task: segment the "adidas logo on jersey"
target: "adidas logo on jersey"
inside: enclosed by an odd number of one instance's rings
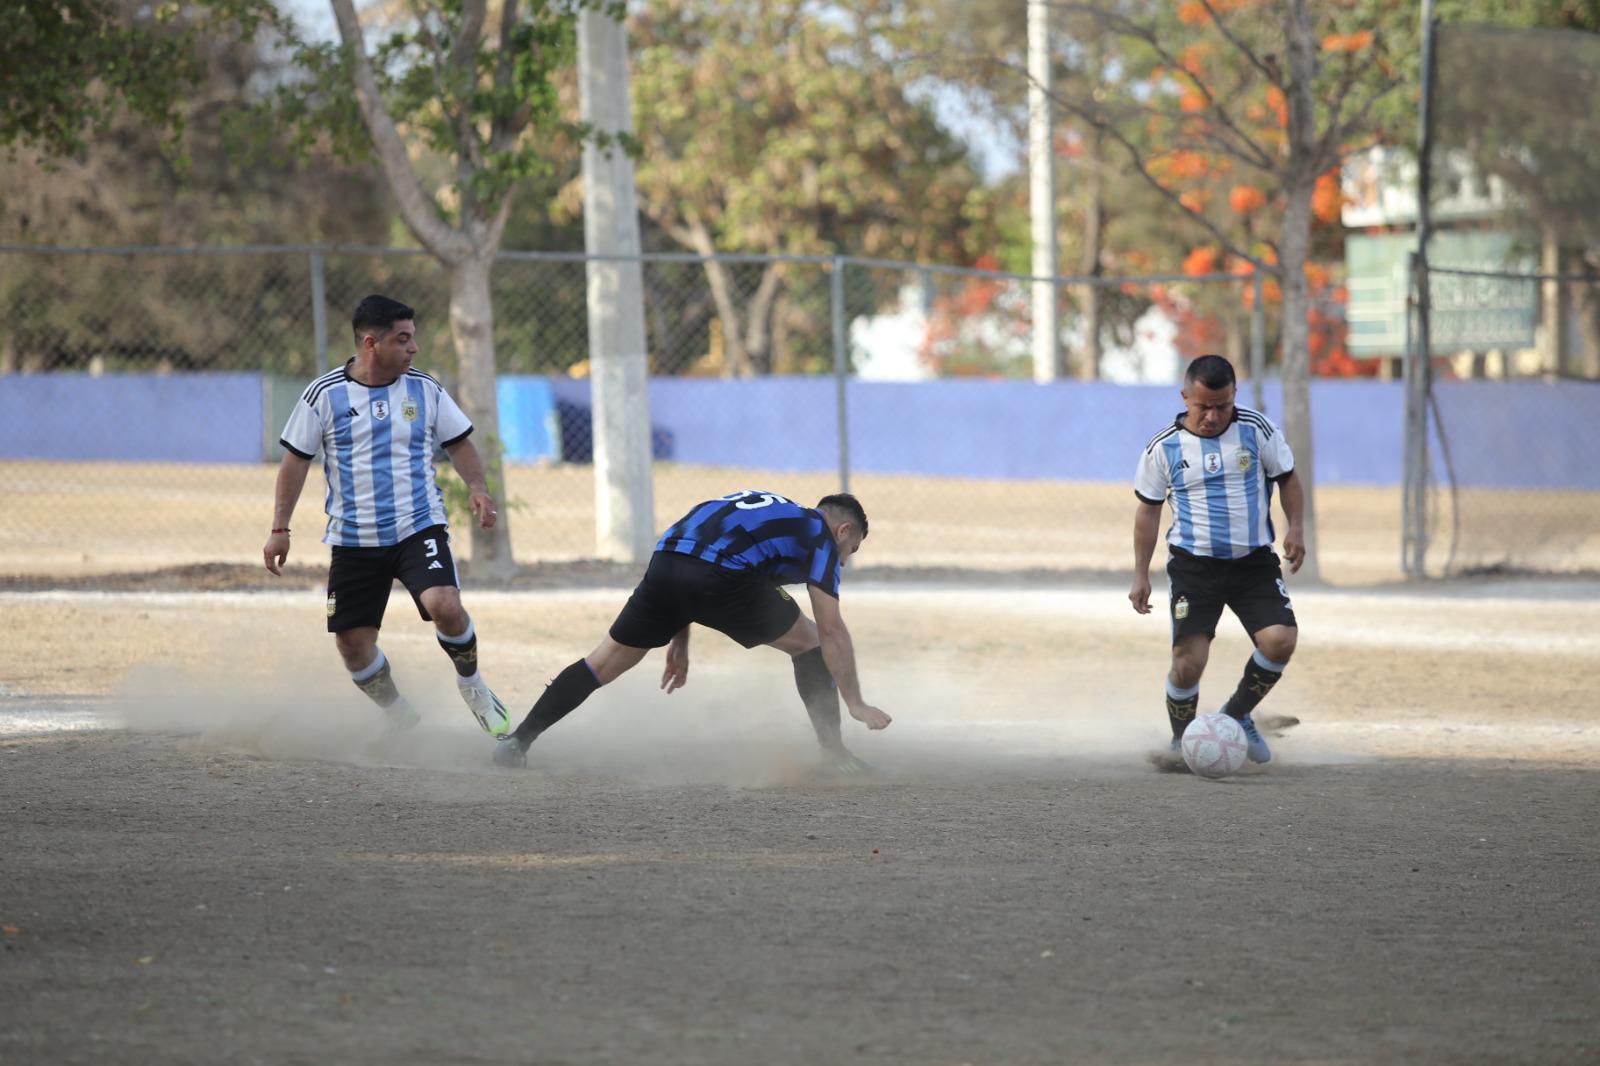
[[[358,408],[352,407],[346,412],[346,417],[353,418],[359,416]]]

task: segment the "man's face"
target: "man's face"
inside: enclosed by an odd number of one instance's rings
[[[864,539],[859,532],[854,523],[848,520],[830,522],[830,528],[834,536],[841,567],[847,566],[850,558],[859,551]]]
[[[1198,382],[1186,382],[1181,393],[1187,408],[1185,428],[1200,436],[1216,436],[1226,429],[1233,417],[1236,386],[1231,384],[1221,389],[1212,389]]]
[[[415,340],[415,327],[413,319],[396,321],[382,336],[372,332],[364,333],[362,340],[363,350],[369,353],[375,371],[387,377],[398,377],[409,368],[418,350]]]

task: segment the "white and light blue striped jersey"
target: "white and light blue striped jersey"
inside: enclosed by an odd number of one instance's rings
[[[1201,437],[1183,427],[1184,414],[1150,440],[1141,455],[1135,476],[1135,493],[1144,503],[1158,504],[1170,499],[1174,516],[1165,538],[1171,546],[1194,555],[1224,559],[1239,558],[1275,540],[1270,511],[1272,482],[1291,473],[1295,460],[1282,432],[1264,414],[1236,405],[1231,423],[1216,437]]]
[[[313,381],[294,406],[279,442],[296,455],[310,460],[321,447],[327,484],[325,508],[328,518],[324,543],[345,547],[381,547],[396,544],[421,529],[446,522],[446,511],[434,477],[433,458],[436,443],[446,447],[466,438],[474,427],[437,380],[413,367],[387,386],[366,386],[349,375],[353,360]]]

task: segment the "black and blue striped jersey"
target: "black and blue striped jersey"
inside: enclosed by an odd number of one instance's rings
[[[754,490],[746,490],[699,504],[664,533],[656,545],[656,551],[690,555],[729,569],[758,571],[780,585],[802,583],[814,585],[837,599],[842,570],[836,543],[821,511],[799,505],[781,495]]]

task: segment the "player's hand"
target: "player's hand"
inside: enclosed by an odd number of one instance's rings
[[[281,576],[281,567],[288,555],[290,544],[290,536],[286,533],[274,533],[269,535],[263,550],[263,555],[266,568],[275,575]]]
[[[848,710],[851,717],[865,724],[869,730],[881,730],[885,728],[892,722],[892,718],[880,709],[865,703],[849,706]]]
[[[687,644],[674,641],[668,644],[666,655],[666,662],[661,681],[661,689],[669,694],[686,684],[689,665],[689,658]]]
[[[1300,569],[1305,557],[1305,548],[1303,532],[1298,528],[1291,527],[1286,533],[1284,539],[1284,556],[1289,564],[1291,574],[1295,573]]]
[[[1151,584],[1147,575],[1135,576],[1129,595],[1129,598],[1134,610],[1142,615],[1151,613],[1150,595],[1151,591]]]
[[[496,524],[498,512],[495,508],[495,501],[485,492],[475,492],[470,493],[469,500],[469,510],[477,519],[481,529],[486,530],[493,528]]]

